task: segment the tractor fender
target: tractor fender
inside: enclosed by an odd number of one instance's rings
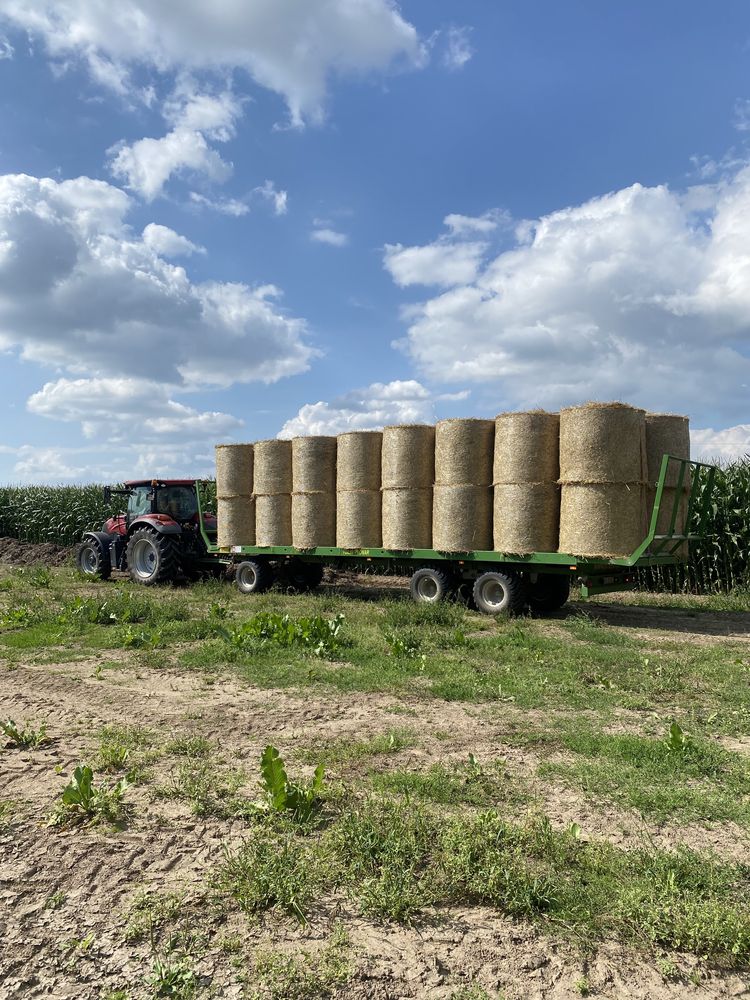
[[[134,531],[140,528],[147,527],[162,534],[171,535],[182,535],[182,529],[180,525],[171,518],[165,515],[155,515],[151,514],[140,517],[135,520],[129,525],[128,532],[128,536],[132,535]]]
[[[82,537],[82,541],[89,539],[95,539],[101,546],[103,552],[108,552],[111,544],[115,537],[115,536],[107,532],[101,531],[95,531],[86,531]]]

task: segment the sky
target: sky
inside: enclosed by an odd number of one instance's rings
[[[551,0],[212,0],[0,0],[0,482],[76,482],[211,474],[215,443],[347,430],[613,399],[690,416],[694,457],[730,457],[750,452],[750,11],[744,0],[612,4]]]

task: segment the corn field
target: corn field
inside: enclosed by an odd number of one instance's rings
[[[53,542],[62,545],[71,545],[78,541],[83,531],[99,527],[113,511],[113,507],[122,506],[123,497],[114,497],[110,506],[104,502],[102,486],[98,485],[65,486],[14,486],[0,487],[0,535],[36,543]]]

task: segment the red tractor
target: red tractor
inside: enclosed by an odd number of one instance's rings
[[[197,577],[203,569],[217,571],[217,561],[208,556],[199,523],[196,479],[177,480],[139,480],[126,482],[123,489],[105,488],[105,499],[117,494],[127,496],[127,511],[109,518],[100,531],[86,531],[77,553],[77,566],[86,575],[103,579],[109,578],[113,569],[128,570],[134,582],[145,585],[171,581],[181,575],[191,578]],[[209,535],[216,533],[216,517],[204,513],[203,520],[204,528]]]

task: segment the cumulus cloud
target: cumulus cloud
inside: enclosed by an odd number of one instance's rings
[[[142,236],[143,242],[158,254],[165,257],[188,256],[194,253],[205,253],[205,248],[197,245],[168,227],[158,224],[150,223],[144,228]]]
[[[474,53],[469,40],[471,28],[466,26],[452,26],[446,31],[445,46],[442,56],[442,62],[445,67],[451,70],[460,70],[469,62]]]
[[[288,208],[288,193],[284,190],[277,189],[271,180],[266,180],[262,185],[257,187],[253,190],[253,194],[271,204],[276,215],[286,215]]]
[[[14,48],[6,37],[0,35],[0,60],[8,59],[12,59],[14,55]]]
[[[145,5],[137,0],[106,4],[85,0],[1,0],[0,16],[44,41],[51,56],[62,61],[76,55],[85,60],[95,78],[120,90],[132,64],[147,65],[161,72],[177,69],[200,71],[247,70],[260,86],[273,90],[285,99],[294,125],[322,115],[328,77],[332,74],[360,74],[391,69],[395,63],[419,67],[424,61],[424,48],[413,25],[403,18],[392,0],[326,0],[312,5],[308,0],[248,0],[244,3],[227,0],[207,4],[202,0],[184,0],[179,4],[159,2]]]
[[[124,221],[131,204],[127,194],[103,182],[85,178],[61,182],[22,175],[0,175],[0,350],[17,350],[23,358],[61,367],[74,374],[95,377],[149,378],[182,387],[223,386],[256,380],[268,382],[306,370],[315,352],[305,341],[305,321],[288,316],[278,305],[281,292],[271,285],[252,288],[242,283],[192,282],[183,268],[167,261],[149,239],[135,236]]]
[[[329,402],[323,401],[304,405],[295,417],[286,422],[278,436],[282,438],[318,434],[336,434],[353,430],[377,429],[390,424],[421,422],[430,422],[435,419],[434,404],[437,400],[452,402],[465,400],[470,394],[466,391],[436,396],[417,380],[396,380],[388,383],[374,383],[367,387],[351,391]]]
[[[313,241],[336,247],[345,247],[349,242],[349,238],[347,234],[328,227],[320,227],[312,229],[310,237]]]
[[[100,444],[81,447],[44,447],[28,445],[3,450],[14,458],[13,479],[21,482],[50,484],[59,483],[107,482],[114,483],[133,478],[188,478],[208,477],[214,474],[213,447],[207,444],[196,444],[191,441],[160,443],[132,440],[119,443],[116,449]]]
[[[691,454],[694,459],[710,461],[715,459],[728,460],[745,457],[750,457],[750,424],[742,424],[716,431],[712,428],[698,429],[691,430]]]
[[[633,186],[551,214],[517,227],[515,245],[499,254],[455,237],[422,247],[386,247],[384,263],[398,284],[431,283],[447,285],[447,291],[404,309],[409,331],[401,346],[429,378],[444,382],[499,382],[509,405],[557,405],[588,398],[627,398],[651,408],[658,406],[683,410],[687,401],[697,408],[707,401],[729,421],[745,411],[750,375],[750,167],[745,166],[727,178],[678,192],[665,187]]]

